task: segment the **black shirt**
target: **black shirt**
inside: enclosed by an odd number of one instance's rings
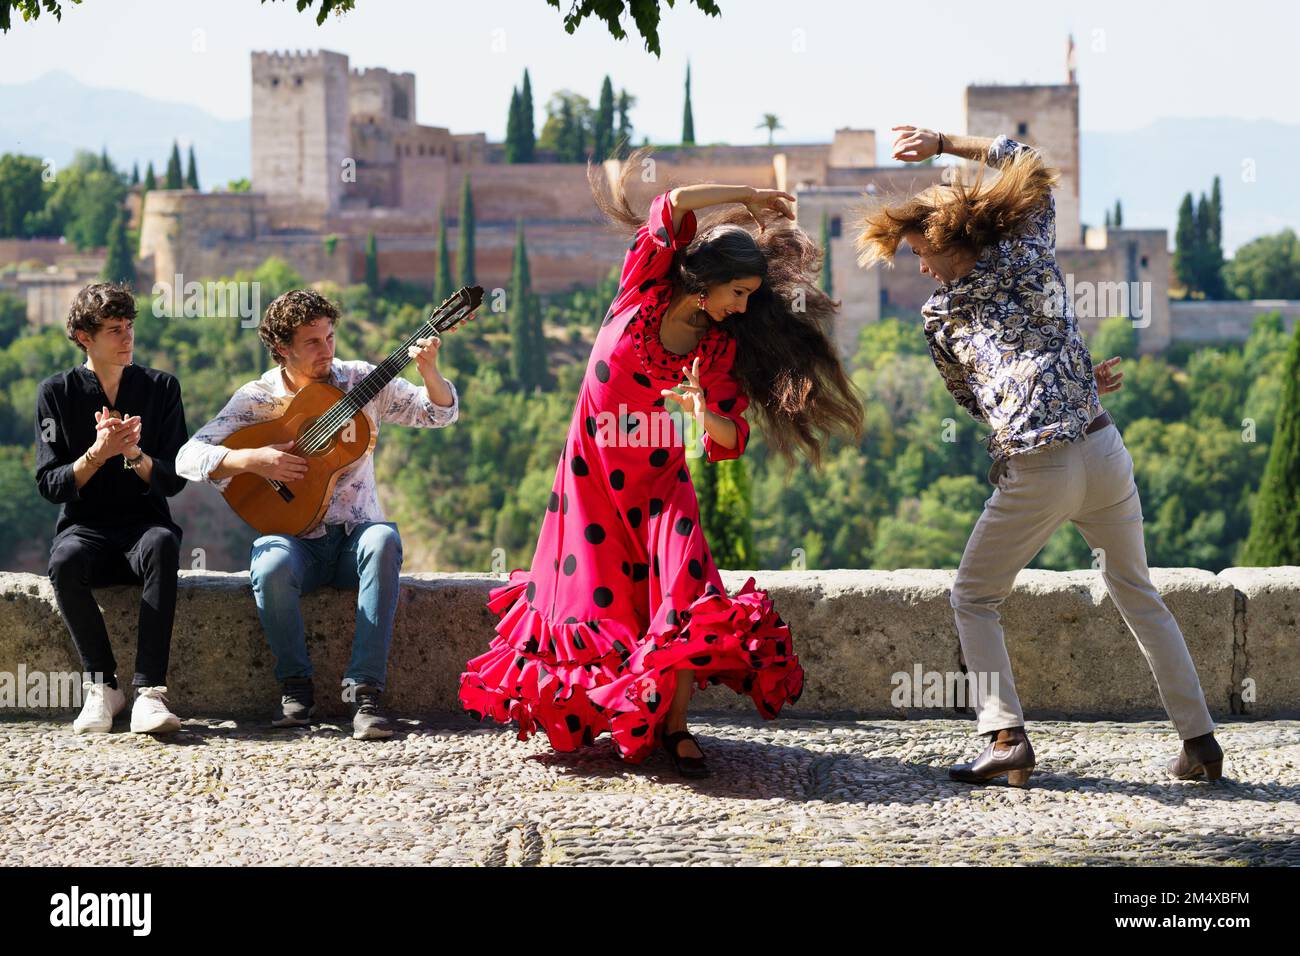
[[[84,364],[45,379],[38,387],[36,406],[36,482],[42,497],[61,506],[55,534],[74,524],[95,527],[116,527],[141,524],[166,526],[180,536],[181,529],[173,522],[166,498],[179,493],[187,481],[175,474],[174,458],[188,437],[178,380],[169,373],[133,364],[124,367],[115,403],[109,402],[96,374]],[[123,457],[117,454],[103,463],[79,490],[76,486],[72,464],[96,441],[95,413],[105,406],[120,412],[122,416],[140,415],[142,428],[139,447],[154,460],[149,484],[132,470],[123,467]]]

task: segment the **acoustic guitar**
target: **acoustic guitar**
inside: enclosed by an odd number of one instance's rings
[[[252,448],[293,441],[288,451],[307,460],[307,473],[303,478],[283,483],[248,472],[234,476],[222,494],[230,506],[242,519],[262,534],[300,535],[313,529],[325,517],[339,474],[371,451],[376,437],[362,409],[411,361],[407,350],[419,340],[456,329],[482,303],[483,288],[476,286],[460,289],[433,312],[429,319],[347,393],[326,382],[312,382],[299,391],[281,416],[240,429],[226,438],[222,445],[235,449]]]

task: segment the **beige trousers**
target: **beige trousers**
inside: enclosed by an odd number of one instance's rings
[[[998,609],[1013,587],[1015,578],[1066,520],[1072,521],[1092,549],[1099,549],[1106,587],[1150,666],[1164,707],[1183,740],[1209,733],[1214,727],[1193,662],[1178,625],[1150,581],[1143,536],[1143,520],[1131,459],[1117,428],[1109,425],[1070,443],[1059,443],[995,463],[988,476],[997,486],[969,537],[950,597],[967,671],[976,675],[978,732],[982,734],[1025,724],[1014,683]]]

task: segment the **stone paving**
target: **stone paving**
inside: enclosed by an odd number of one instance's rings
[[[715,715],[694,717],[692,725],[715,773],[705,782],[677,779],[662,751],[637,768],[619,763],[605,739],[577,754],[554,754],[540,736],[521,743],[509,728],[484,727],[456,716],[404,721],[398,737],[378,743],[354,741],[337,722],[278,732],[250,720],[191,719],[169,740],[132,735],[121,721],[109,735],[75,736],[68,721],[0,720],[0,864],[367,864],[555,865],[560,864],[1125,864],[1300,865],[1300,721],[1229,721],[1217,730],[1226,752],[1225,779],[1217,784],[1168,780],[1161,769],[1178,745],[1166,722],[1031,722],[1029,727],[1039,763],[1028,790],[949,783],[945,768],[979,750],[970,722],[959,720],[760,720]]]

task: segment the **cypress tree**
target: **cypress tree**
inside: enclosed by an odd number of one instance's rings
[[[137,160],[133,164],[131,179],[131,185],[139,185],[141,181],[138,164]]]
[[[533,391],[536,385],[532,352],[534,348],[530,293],[530,280],[522,219],[517,219],[516,236],[509,297],[509,312],[511,352],[510,357],[511,374],[518,389],[525,393]]]
[[[827,211],[823,211],[821,223],[821,245],[823,254],[820,287],[828,296],[833,296],[830,217]]]
[[[1113,220],[1114,227],[1118,229],[1123,227],[1123,218],[1121,202],[1117,198],[1115,205]]]
[[[1278,406],[1275,430],[1267,464],[1254,502],[1251,527],[1244,549],[1244,562],[1250,565],[1265,566],[1300,565],[1300,323],[1296,324],[1287,353],[1282,376],[1283,387]]]
[[[525,68],[521,93],[520,126],[521,162],[531,163],[535,161],[535,153],[536,139],[534,129],[534,106],[529,73]]]
[[[439,306],[449,298],[455,290],[453,282],[447,236],[446,218],[444,208],[440,206],[439,213],[438,238],[435,281],[433,288],[434,306]],[[459,371],[470,371],[468,339],[470,324],[464,324],[449,333],[442,350],[452,367]]]
[[[157,188],[157,180],[151,160],[147,165],[146,174],[143,183],[142,193],[146,193]]]
[[[195,155],[193,146],[191,145],[188,151],[188,161],[185,179],[185,183],[188,188],[198,191],[200,187],[197,174]]]
[[[433,291],[435,307],[448,299],[455,290],[452,284],[452,276],[447,239],[446,219],[444,209],[440,205],[438,232],[435,282]]]
[[[1113,224],[1113,220],[1111,211],[1109,208],[1105,210],[1104,219],[1104,224],[1107,229],[1111,228]]]
[[[624,88],[618,95],[618,123],[616,156],[621,160],[625,159],[629,153],[632,131],[629,114],[632,99]]]
[[[691,79],[689,60],[686,69],[685,92],[685,101],[683,122],[682,145],[695,145],[695,136],[691,98]]]
[[[600,162],[610,157],[614,144],[614,95],[610,78],[606,75],[602,84],[594,131],[594,161]]]
[[[178,144],[174,141],[172,151],[168,161],[165,178],[165,188],[169,190],[178,190],[183,188],[183,177]]]
[[[474,211],[469,174],[463,176],[460,207],[458,246],[458,256],[459,288],[477,285],[475,263],[475,228]]]
[[[127,231],[127,214],[125,209],[119,209],[108,235],[107,254],[105,265],[101,274],[102,280],[110,282],[119,282],[131,287],[135,285],[136,277]]]
[[[521,102],[518,89],[512,87],[512,91],[506,128],[506,137],[504,147],[505,161],[512,164],[520,162],[521,116]]]
[[[379,275],[376,238],[374,232],[369,232],[367,239],[365,257],[365,283],[372,297],[377,296],[379,289]]]
[[[1220,178],[1216,175],[1213,181],[1211,196],[1208,205],[1206,233],[1206,244],[1204,252],[1205,270],[1205,290],[1208,298],[1221,299],[1226,297],[1226,289],[1223,275],[1224,263],[1222,244],[1222,199]]]
[[[1184,196],[1179,208],[1177,225],[1175,235],[1175,251],[1172,265],[1174,273],[1180,283],[1186,288],[1189,295],[1197,289],[1197,238],[1192,196],[1189,191]]]

